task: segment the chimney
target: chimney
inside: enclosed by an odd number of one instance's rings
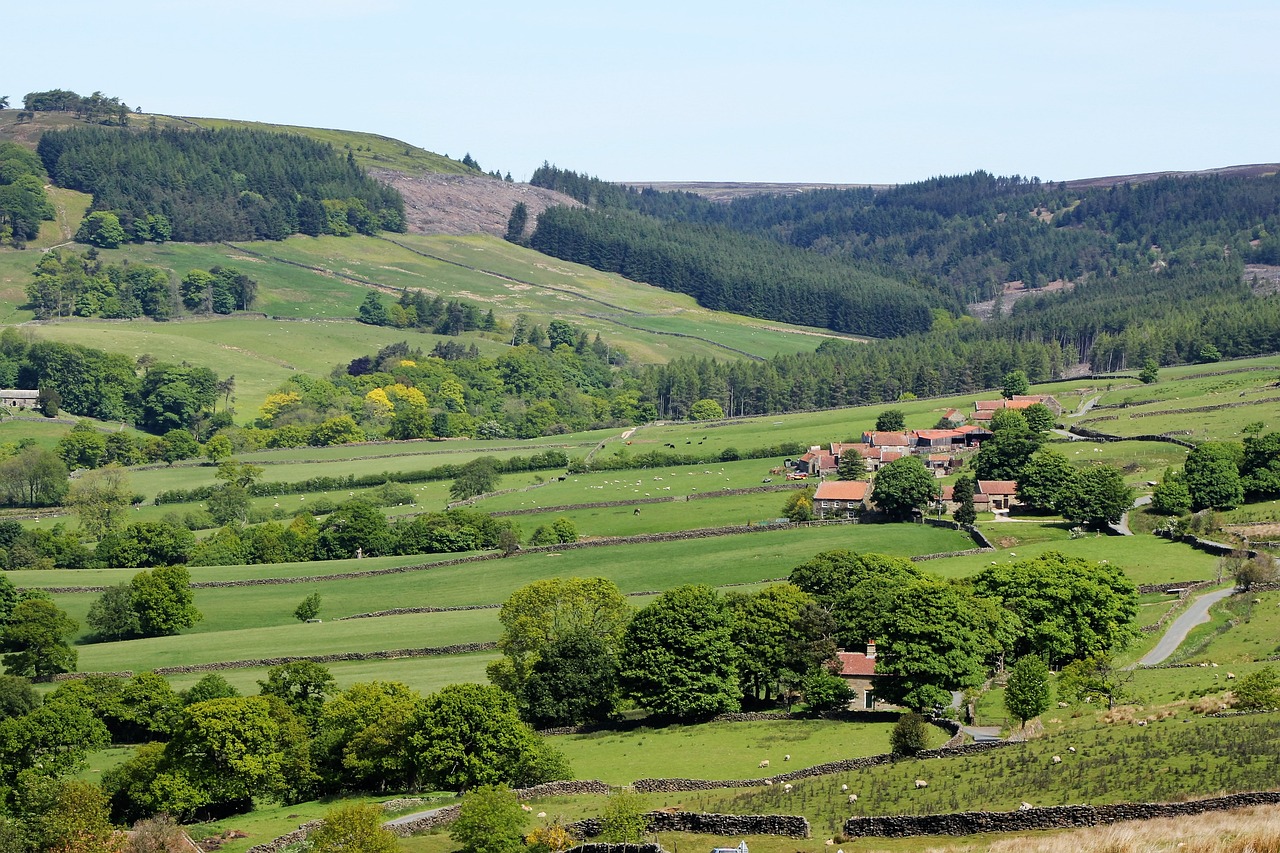
[[[876,644],[874,640],[872,641],[868,641],[866,655],[867,659],[872,660],[876,660]]]

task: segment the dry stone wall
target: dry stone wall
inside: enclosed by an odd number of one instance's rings
[[[733,815],[680,811],[654,811],[646,814],[647,828],[649,832],[684,832],[724,836],[764,835],[803,839],[811,837],[810,823],[803,816],[775,815]],[[585,838],[596,837],[602,830],[600,820],[592,818],[568,824],[565,828],[575,836]]]
[[[1079,805],[1036,808],[1007,812],[970,812],[929,815],[854,817],[844,823],[844,833],[849,836],[906,837],[929,835],[965,835],[988,832],[1018,832],[1091,826],[1122,821],[1192,815],[1244,807],[1280,803],[1280,792],[1254,792],[1186,802],[1164,803],[1133,803],[1098,806]]]

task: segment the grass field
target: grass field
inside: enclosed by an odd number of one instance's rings
[[[805,721],[791,720],[724,723],[611,731],[553,737],[548,740],[569,758],[576,778],[601,780],[617,786],[642,778],[738,779],[759,778],[841,759],[889,752],[890,723],[849,723],[819,720]],[[933,729],[933,746],[939,746],[948,738],[944,731]],[[769,769],[759,769],[760,760],[770,760]],[[786,754],[791,756],[790,762],[783,762]]]

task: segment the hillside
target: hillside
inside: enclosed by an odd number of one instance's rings
[[[439,173],[414,174],[390,169],[374,168],[370,173],[399,191],[404,196],[406,217],[411,232],[420,234],[465,235],[485,234],[499,237],[505,234],[512,208],[522,202],[527,206],[530,223],[534,223],[542,212],[553,205],[580,206],[577,201],[564,194],[526,184],[501,181],[485,176]]]

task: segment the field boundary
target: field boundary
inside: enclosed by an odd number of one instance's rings
[[[979,811],[929,815],[908,815],[852,817],[844,822],[844,834],[853,837],[910,837],[926,835],[967,835],[991,832],[1019,832],[1092,826],[1124,821],[1193,815],[1245,807],[1280,803],[1280,791],[1237,793],[1218,797],[1182,802],[1160,803],[1124,803],[1098,806],[1078,805],[1027,808],[1004,812]]]

